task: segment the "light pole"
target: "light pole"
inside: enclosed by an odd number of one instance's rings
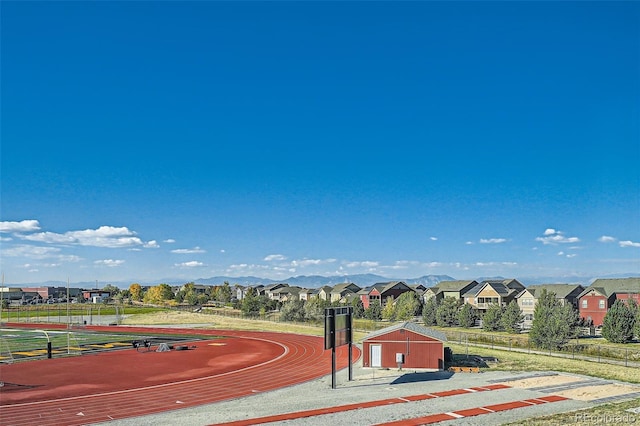
[[[2,281],[0,289],[0,326],[2,323],[2,308],[3,302],[4,284],[4,273],[2,273]]]
[[[69,302],[70,304],[69,297],[70,299],[69,284],[69,278],[68,276],[67,283],[67,350],[67,354],[70,354],[70,309]]]

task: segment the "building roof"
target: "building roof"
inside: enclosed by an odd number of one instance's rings
[[[454,281],[442,281],[437,284],[438,292],[463,291],[467,286],[474,285],[474,286],[478,284],[475,280],[458,280]]]
[[[338,284],[334,286],[331,292],[334,293],[340,293],[346,290],[353,292],[358,292],[361,288],[355,284],[353,283],[341,283],[343,284]]]
[[[533,285],[529,286],[517,295],[519,296],[525,291],[529,291],[534,297],[538,298],[542,291],[546,289],[550,293],[555,293],[557,299],[563,299],[576,290],[577,288],[584,289],[581,285],[577,284],[542,284],[538,285]]]
[[[446,343],[447,339],[444,333],[423,326],[413,322],[405,321],[407,322],[400,323],[378,330],[367,335],[363,340],[365,340],[376,337],[395,331],[402,329],[408,330],[424,336],[439,340]]]
[[[524,285],[517,280],[518,279],[509,278],[507,279],[491,279],[481,281],[484,283],[500,284],[508,288],[513,289],[523,289]]]
[[[631,277],[629,278],[605,279],[597,279],[578,296],[581,297],[594,289],[608,298],[609,297],[616,293],[625,293],[640,294],[640,277]]]

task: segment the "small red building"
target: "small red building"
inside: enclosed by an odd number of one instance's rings
[[[636,303],[640,303],[640,278],[624,278],[620,279],[597,279],[578,296],[578,305],[580,317],[589,323],[596,327],[602,326],[604,318],[608,311],[616,300],[620,299],[623,300],[634,299]]]
[[[444,369],[444,343],[447,337],[442,333],[411,322],[404,322],[374,332],[365,337],[363,341],[363,367],[378,368],[404,368],[440,370]]]

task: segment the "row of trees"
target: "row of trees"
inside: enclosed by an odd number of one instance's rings
[[[432,326],[448,327],[459,326],[465,328],[470,328],[475,326],[480,317],[478,311],[470,304],[463,304],[457,299],[452,297],[448,297],[439,302],[434,297],[425,303],[422,313],[425,325]],[[512,333],[519,333],[521,329],[524,318],[518,304],[513,300],[510,304],[505,307],[497,304],[490,305],[482,318],[483,322],[483,329],[487,331],[506,331]]]
[[[307,301],[299,300],[292,300],[282,303],[276,302],[263,295],[258,295],[250,288],[238,306],[245,315],[253,316],[262,315],[269,311],[279,309],[281,319],[285,321],[310,322],[319,322],[323,320],[325,307],[340,306],[340,302],[331,302],[317,298],[313,298]],[[405,292],[394,301],[388,300],[383,309],[379,300],[374,300],[366,310],[359,298],[354,298],[351,303],[355,318],[364,318],[374,320],[409,320],[420,314],[422,307],[419,299],[415,292]]]
[[[578,312],[570,304],[562,304],[553,293],[543,290],[536,304],[532,326],[529,332],[529,340],[533,346],[545,349],[559,350],[573,338],[579,336],[581,323]],[[602,336],[611,342],[618,343],[625,343],[633,341],[635,335],[640,340],[640,307],[633,300],[625,301],[617,300],[608,311],[603,321]],[[480,317],[477,311],[470,304],[463,304],[455,298],[446,298],[439,302],[433,297],[423,307],[423,318],[425,325],[432,326],[449,327],[458,326],[467,328],[474,327]],[[482,317],[482,328],[486,331],[504,331],[510,333],[520,333],[524,317],[517,303],[513,301],[505,307],[495,304],[490,305]]]
[[[333,305],[341,305],[316,298],[307,301],[295,300],[282,303],[257,294],[251,287],[241,301],[234,298],[230,283],[226,282],[221,286],[210,286],[205,293],[196,293],[194,283],[187,283],[175,295],[168,284],[160,284],[145,290],[136,282],[126,290],[106,288],[117,301],[127,297],[131,300],[154,304],[185,303],[192,305],[204,304],[213,301],[231,305],[249,316],[263,315],[267,312],[279,310],[283,321],[305,321],[318,322],[324,318],[324,309]],[[457,299],[448,297],[440,301],[433,298],[423,304],[415,292],[406,292],[393,301],[388,300],[384,307],[375,299],[366,310],[360,299],[355,297],[351,303],[355,318],[396,321],[409,320],[421,314],[426,326],[450,327],[457,326],[468,328],[474,327],[480,318],[478,311],[471,305],[462,303]],[[554,294],[544,290],[537,300],[532,327],[529,331],[529,339],[534,346],[546,349],[559,349],[579,334],[580,320],[578,313],[571,305],[561,304]],[[634,336],[640,339],[640,307],[632,299],[627,302],[618,299],[605,315],[601,336],[613,343],[633,342]],[[505,306],[492,303],[482,317],[482,328],[486,331],[502,331],[510,333],[521,333],[524,316],[515,300]]]
[[[232,302],[233,296],[232,289],[227,281],[221,286],[209,286],[203,294],[196,291],[194,282],[186,283],[175,295],[172,289],[168,284],[161,284],[149,288],[145,290],[140,284],[136,283],[131,284],[128,290],[123,290],[115,295],[116,301],[119,295],[126,293],[129,300],[153,304],[165,304],[170,303],[196,305],[201,305],[213,301],[225,304]],[[113,291],[111,296],[114,297]]]

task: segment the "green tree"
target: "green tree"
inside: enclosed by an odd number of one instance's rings
[[[445,297],[439,305],[436,311],[436,322],[438,326],[445,327],[451,327],[457,325],[457,317],[459,306],[459,302],[456,298],[450,297]]]
[[[364,307],[362,301],[359,297],[356,297],[351,301],[351,305],[353,309],[353,318],[363,318],[364,316]]]
[[[244,315],[249,316],[256,316],[260,314],[260,303],[254,291],[247,291],[247,292],[242,300],[241,305],[241,310]]]
[[[159,284],[160,292],[161,297],[163,301],[172,300],[175,296],[171,287],[167,284],[162,283],[164,284]]]
[[[432,297],[424,304],[422,312],[423,319],[425,326],[432,326],[437,325],[436,314],[438,306],[437,298]]]
[[[110,298],[113,299],[117,299],[117,297],[120,293],[121,291],[118,287],[111,284],[109,284],[102,288],[102,291],[109,292],[110,294]]]
[[[177,303],[183,303],[185,299],[186,293],[185,291],[181,289],[181,290],[177,291],[175,296],[174,299]]]
[[[198,303],[198,297],[194,290],[190,290],[184,294],[184,299],[182,300],[188,304],[188,305],[193,306],[197,305]]]
[[[284,303],[281,308],[280,312],[280,316],[281,320],[286,321],[295,322],[300,322],[305,321],[305,316],[304,301],[300,300],[292,300]]]
[[[421,312],[421,305],[417,295],[414,291],[409,291],[401,294],[397,299],[395,305],[395,319],[404,321],[412,319]]]
[[[502,329],[510,333],[519,333],[521,329],[524,320],[524,316],[518,304],[515,300],[512,300],[503,311],[501,319],[501,325]]]
[[[640,340],[640,304],[639,304],[634,301],[633,302],[636,308],[635,311],[635,318],[634,333],[636,337],[637,340]]]
[[[324,300],[319,297],[311,297],[304,305],[305,316],[309,321],[318,322],[323,321],[325,313],[325,308],[329,307],[329,302]]]
[[[395,320],[396,316],[396,306],[392,298],[391,297],[387,297],[386,302],[383,308],[382,309],[382,318],[391,321]]]
[[[232,290],[228,282],[226,280],[222,286],[218,286],[215,290],[213,295],[213,299],[220,302],[225,303],[230,303],[232,295]]]
[[[560,350],[568,341],[576,335],[578,324],[578,315],[574,308],[569,304],[563,306],[556,298],[554,292],[549,292],[545,289],[541,293],[537,301],[534,313],[534,317],[531,330],[529,332],[529,340],[532,345],[544,349]]]
[[[365,318],[372,320],[378,321],[382,319],[382,308],[379,300],[373,300],[370,304],[370,305],[365,311]]]
[[[501,320],[504,310],[501,305],[495,303],[491,303],[484,314],[482,320],[483,326],[483,330],[488,331],[500,331],[503,329]]]
[[[636,307],[629,305],[618,298],[607,312],[604,318],[602,328],[602,336],[609,341],[615,343],[627,343],[633,340],[634,332],[634,328],[636,317]]]
[[[205,293],[203,294],[199,294],[196,299],[198,305],[203,305],[208,303],[210,299],[210,296]]]
[[[465,302],[459,310],[457,316],[457,321],[460,326],[465,328],[469,328],[474,326],[478,318],[478,314],[476,309],[471,305]]]

